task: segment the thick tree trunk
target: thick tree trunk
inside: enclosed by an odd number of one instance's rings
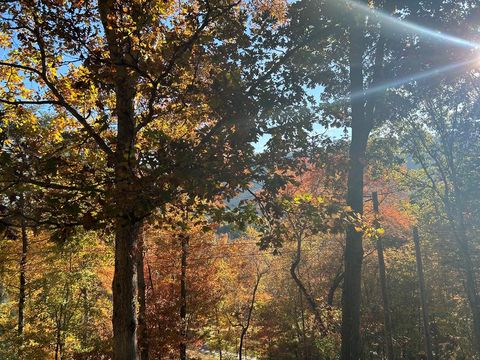
[[[388,292],[387,289],[386,270],[384,256],[383,239],[379,234],[377,241],[377,249],[379,269],[379,274],[383,306],[384,318],[384,333],[386,353],[388,360],[394,360],[394,353],[392,336],[392,332],[393,334]],[[378,217],[379,209],[378,192],[372,192],[373,210]],[[376,226],[379,226],[378,220],[376,220]]]
[[[413,237],[415,248],[417,271],[419,286],[420,295],[422,310],[423,327],[425,342],[425,348],[427,360],[433,360],[433,355],[432,338],[430,328],[430,323],[428,303],[427,299],[425,283],[424,277],[423,266],[421,255],[420,242],[418,232],[418,230],[415,226],[413,229]]]
[[[363,64],[364,42],[364,17],[358,16],[350,27],[350,55],[349,53],[351,97],[352,136],[349,153],[349,163],[347,199],[347,203],[353,211],[359,214],[363,214],[363,197],[365,156],[367,143],[370,129],[365,120],[364,97],[357,95],[363,91]],[[349,226],[346,232],[344,280],[342,299],[342,325],[341,329],[342,343],[342,360],[357,360],[361,358],[360,315],[361,297],[361,278],[363,255],[362,233],[355,230],[354,226]]]
[[[357,360],[361,358],[360,314],[361,298],[361,278],[363,255],[362,233],[356,231],[354,227],[348,226],[346,237],[344,281],[342,297],[342,360]],[[365,151],[360,140],[352,140],[350,166],[348,185],[348,205],[357,213],[363,213],[363,178],[364,166],[363,164]]]
[[[114,360],[138,360],[137,343],[137,316],[136,312],[137,290],[137,256],[136,251],[138,239],[139,224],[134,222],[127,222],[120,219],[117,224],[116,234],[115,259],[115,270],[113,282],[113,319],[114,341]]]
[[[23,342],[24,326],[24,314],[26,298],[26,276],[27,258],[29,243],[26,222],[23,216],[23,195],[21,200],[22,204],[21,234],[22,246],[22,251],[20,263],[19,290],[18,313],[18,326],[17,330],[20,338],[20,342]]]
[[[349,168],[347,186],[347,203],[353,211],[359,214],[363,214],[364,176],[364,171],[366,164],[366,150],[369,136],[374,124],[374,117],[378,103],[378,95],[371,95],[367,98],[363,94],[364,86],[363,57],[365,50],[365,15],[357,14],[352,17],[349,32],[349,68],[351,101],[351,126],[352,132],[349,153]],[[361,278],[363,255],[362,233],[356,231],[353,226],[348,226],[346,233],[346,239],[344,263],[344,280],[342,296],[342,326],[341,330],[342,344],[341,356],[342,360],[357,360],[361,358],[360,314],[361,300]],[[385,48],[385,30],[382,25],[376,46],[372,86],[378,84],[383,78],[383,67]],[[388,12],[392,7],[391,1],[384,0],[384,9]]]
[[[186,349],[187,351],[187,342],[186,344],[187,336],[188,325],[187,314],[187,267],[188,247],[189,239],[188,235],[182,234],[180,235],[181,245],[181,276],[180,283],[181,281],[180,294],[180,313],[181,327],[180,331],[181,339],[179,349],[180,360],[186,360],[187,358]]]
[[[140,226],[139,235],[139,244],[137,268],[138,290],[138,301],[139,305],[138,320],[138,337],[140,356],[141,360],[149,360],[149,349],[148,332],[146,310],[146,286],[144,268],[145,244],[144,233],[143,226]]]
[[[113,306],[114,360],[139,360],[139,355],[137,345],[137,260],[139,228],[144,214],[139,206],[139,197],[136,174],[138,161],[135,151],[136,135],[135,100],[138,77],[126,64],[130,63],[134,57],[131,47],[129,33],[117,25],[121,9],[116,1],[106,0],[99,0],[98,5],[100,17],[106,37],[106,44],[109,50],[110,60],[114,70],[112,79],[115,85],[115,112],[117,123],[116,146],[114,155],[112,159],[115,174],[112,198],[114,202],[115,220],[115,269],[113,283]]]

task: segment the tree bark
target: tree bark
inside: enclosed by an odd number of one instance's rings
[[[344,277],[344,273],[341,269],[335,276],[329,289],[327,297],[327,304],[331,307],[332,307],[334,302],[335,292],[342,282]]]
[[[309,348],[308,346],[306,337],[307,337],[306,331],[305,320],[305,310],[303,300],[303,295],[300,289],[298,289],[299,291],[300,315],[301,313],[301,324],[302,326],[301,331],[303,350],[303,359],[306,360],[310,359]]]
[[[21,201],[21,229],[22,251],[20,263],[19,290],[18,313],[18,327],[17,331],[20,338],[20,348],[23,342],[24,328],[24,313],[26,298],[26,278],[27,256],[28,252],[29,242],[26,223],[24,216],[24,199],[22,194],[20,201]]]
[[[297,274],[298,266],[301,260],[301,255],[302,237],[299,235],[297,235],[297,246],[295,256],[292,262],[290,269],[290,273],[300,292],[305,298],[312,312],[314,313],[315,319],[323,334],[324,335],[327,331],[327,327],[323,322],[321,314],[316,302],[313,296],[309,292]]]
[[[433,355],[432,338],[430,328],[430,324],[429,311],[425,284],[423,268],[418,230],[416,227],[413,227],[413,242],[414,240],[416,258],[417,272],[419,287],[421,303],[422,310],[423,328],[425,340],[425,348],[427,360],[433,360]]]
[[[109,0],[99,0],[98,4],[101,21],[104,29],[111,60],[115,71],[113,79],[115,86],[115,113],[117,120],[116,149],[113,157],[114,173],[113,203],[116,218],[115,231],[115,269],[112,289],[113,295],[113,323],[114,343],[113,356],[114,360],[139,360],[139,355],[137,344],[137,259],[139,230],[142,217],[137,206],[139,197],[136,176],[137,161],[135,151],[136,134],[135,125],[135,102],[137,78],[133,71],[125,65],[129,63],[133,56],[129,49],[129,35],[117,26],[118,10],[117,2]]]
[[[365,15],[357,14],[352,17],[349,32],[349,61],[351,120],[351,141],[349,151],[349,167],[347,185],[347,203],[355,213],[363,214],[364,176],[364,171],[366,163],[366,150],[369,136],[373,127],[376,110],[378,106],[378,94],[371,95],[367,98],[363,93],[364,89],[363,57],[365,50]],[[342,319],[341,336],[342,340],[341,355],[341,360],[357,360],[361,358],[360,312],[361,302],[361,278],[363,255],[362,233],[355,230],[355,226],[347,226],[344,261],[344,281],[342,295]],[[383,78],[383,67],[385,48],[385,30],[383,25],[380,29],[380,34],[376,45],[372,85],[376,86]],[[385,10],[390,10],[391,1],[385,0],[384,5]]]
[[[347,186],[347,203],[353,211],[359,214],[363,214],[363,197],[365,157],[368,138],[370,130],[366,123],[364,107],[365,102],[363,96],[358,96],[363,90],[363,64],[364,42],[364,16],[355,16],[349,31],[350,47],[349,53],[351,105],[351,119],[352,137],[349,152],[349,168]],[[346,232],[344,282],[342,297],[342,324],[341,331],[342,343],[341,356],[342,360],[357,360],[361,358],[360,315],[361,297],[361,278],[363,255],[362,233],[355,230],[354,226],[349,226]]]
[[[392,323],[390,310],[389,299],[387,288],[386,272],[384,256],[383,240],[381,235],[378,235],[377,242],[377,249],[381,290],[383,306],[384,320],[384,329],[385,345],[387,357],[388,360],[394,360],[394,352],[392,336]],[[373,210],[378,217],[379,209],[378,192],[372,192]],[[376,227],[380,226],[377,219],[375,222]]]
[[[148,333],[146,309],[146,288],[144,263],[145,249],[144,231],[143,226],[140,226],[139,235],[139,246],[137,268],[138,290],[138,302],[139,306],[138,319],[138,338],[140,357],[141,360],[149,360],[149,348]]]
[[[184,234],[180,234],[181,246],[181,276],[180,280],[181,284],[180,291],[180,313],[181,327],[180,331],[181,339],[179,349],[180,360],[186,360],[187,358],[186,349],[187,351],[187,342],[186,344],[187,336],[188,325],[187,314],[187,262],[188,252],[189,236]]]
[[[255,304],[256,296],[256,295],[263,273],[258,273],[252,294],[252,296],[251,301],[248,309],[246,323],[242,328],[240,339],[239,350],[238,352],[239,360],[243,360],[243,355],[244,341],[245,337],[250,326],[252,316]]]
[[[222,345],[223,347],[221,336],[220,328],[220,324],[218,314],[218,309],[216,305],[215,308],[215,315],[216,327],[217,337],[218,335],[217,343],[219,355],[219,360],[223,360]]]
[[[125,225],[120,222],[117,224],[115,254],[115,270],[113,282],[113,318],[114,340],[114,360],[138,360],[137,341],[137,324],[136,303],[137,283],[136,262],[137,256],[136,251],[138,236],[138,223],[127,222]]]

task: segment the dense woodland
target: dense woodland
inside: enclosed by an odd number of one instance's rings
[[[156,359],[239,360],[480,359],[480,4],[473,0],[161,0],[0,0],[0,360],[87,359],[141,360]]]

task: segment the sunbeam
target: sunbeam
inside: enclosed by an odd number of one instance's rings
[[[401,20],[386,13],[380,10],[371,8],[367,5],[351,0],[345,0],[347,4],[355,10],[360,11],[371,17],[374,17],[385,26],[392,27],[397,31],[412,32],[420,36],[424,36],[436,41],[447,42],[453,45],[474,49],[480,49],[480,44],[478,43],[454,36],[406,21]],[[332,0],[336,2],[338,0]]]
[[[343,103],[348,103],[352,99],[357,99],[366,96],[373,95],[379,92],[398,87],[407,84],[411,82],[420,80],[444,73],[447,73],[452,71],[457,70],[472,64],[479,61],[479,58],[470,59],[470,60],[449,64],[419,73],[413,74],[409,76],[382,83],[365,90],[356,92],[344,97],[340,98],[335,101],[328,103],[329,105]]]
[[[379,92],[389,89],[398,87],[414,81],[425,79],[443,73],[445,73],[456,70],[476,62],[480,59],[475,58],[469,60],[450,64],[446,65],[422,72],[418,73],[405,77],[397,79],[377,85],[365,90],[360,92],[352,93],[349,98],[353,99],[358,97],[372,95]]]
[[[478,43],[430,29],[426,27],[396,18],[380,10],[371,8],[367,5],[351,0],[344,0],[344,4],[357,11],[376,20],[384,26],[394,29],[396,33],[401,32],[414,34],[420,37],[425,37],[432,41],[447,43],[453,46],[458,46],[473,50],[480,50],[480,44]],[[428,78],[443,73],[447,73],[461,68],[479,61],[478,54],[472,54],[472,58],[468,60],[453,63],[438,67],[408,76],[396,79],[373,86],[371,88],[356,92],[351,94],[347,97],[342,97],[333,103],[342,103],[360,97],[372,95],[376,93],[407,84],[411,82]],[[335,5],[340,4],[336,0]]]

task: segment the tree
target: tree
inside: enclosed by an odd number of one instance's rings
[[[406,114],[407,127],[398,133],[405,137],[404,150],[413,160],[418,168],[409,171],[413,174],[409,178],[415,191],[414,199],[422,203],[434,202],[434,212],[440,226],[446,224],[455,242],[460,260],[460,266],[465,276],[465,289],[472,314],[475,339],[474,343],[478,345],[479,329],[479,299],[472,256],[472,243],[471,238],[475,236],[475,221],[469,215],[478,212],[478,204],[476,198],[468,195],[473,193],[471,181],[475,181],[476,175],[471,172],[472,167],[473,153],[478,146],[478,127],[473,119],[477,110],[475,91],[473,87],[468,90],[474,80],[467,74],[463,80],[453,81],[444,80],[430,89],[430,96],[425,96],[427,92],[424,88],[421,94],[411,92],[411,97],[417,99],[417,107]],[[428,192],[430,198],[426,197]]]
[[[424,334],[424,338],[427,360],[433,360],[433,354],[432,341],[430,327],[430,321],[429,312],[428,301],[425,288],[425,284],[422,259],[421,257],[420,242],[418,231],[418,228],[414,227],[412,230],[413,234],[413,239],[415,246],[416,262],[417,268],[417,272],[419,287],[421,302]]]
[[[385,264],[384,255],[384,247],[382,238],[380,233],[377,240],[377,252],[379,264],[379,271],[383,305],[384,319],[384,334],[387,357],[389,360],[393,360],[395,356],[394,354],[392,334],[392,325],[390,304],[389,297],[387,290],[387,285]],[[379,201],[377,192],[373,192],[372,195],[373,210],[376,216],[378,216],[379,210]],[[377,219],[377,226],[379,226]]]
[[[248,170],[254,167],[261,170],[262,157],[257,164],[251,143],[271,126],[278,129],[295,123],[284,121],[282,105],[289,101],[288,113],[298,105],[303,106],[304,100],[287,93],[270,87],[270,80],[289,56],[278,57],[258,49],[262,27],[254,27],[250,33],[246,31],[247,17],[254,5],[246,4],[203,1],[184,3],[178,8],[174,3],[102,0],[97,2],[50,2],[14,1],[1,4],[3,24],[1,74],[8,84],[0,94],[5,113],[4,121],[15,122],[15,113],[27,109],[33,118],[41,112],[48,112],[60,116],[70,123],[69,133],[93,147],[101,162],[86,161],[85,166],[93,168],[100,163],[101,182],[87,186],[73,177],[60,179],[64,199],[76,194],[92,195],[94,201],[82,203],[87,207],[78,223],[96,224],[113,222],[116,236],[116,269],[113,284],[113,314],[115,359],[138,359],[136,303],[137,281],[136,263],[139,233],[143,219],[153,211],[176,198],[178,191],[212,198],[221,193],[230,195],[254,177],[261,178],[265,173],[260,170],[255,176]],[[290,148],[288,144],[275,158],[280,160]],[[268,16],[258,20],[271,24],[277,21]],[[258,63],[265,64],[266,72],[258,73]],[[41,186],[51,189],[55,185],[49,181]],[[265,112],[264,105],[267,100],[272,103]]]
[[[24,326],[21,338],[17,338],[18,276],[20,272],[17,266],[18,261],[3,261],[8,271],[2,275],[2,280],[7,286],[7,300],[2,304],[1,331],[1,342],[6,345],[0,349],[0,357],[7,359],[38,359],[53,358],[62,359],[76,356],[84,358],[97,358],[111,354],[109,348],[112,329],[105,325],[105,321],[110,315],[110,292],[108,284],[111,280],[111,276],[113,248],[109,242],[99,242],[99,234],[92,232],[80,232],[74,235],[68,243],[54,243],[49,240],[51,234],[44,231],[33,231],[29,230],[29,256],[25,274],[25,291],[26,297],[23,310]],[[9,247],[3,238],[2,250],[9,259],[17,260],[13,257],[22,253],[22,245],[13,240]]]
[[[301,70],[306,69],[307,76],[303,80],[305,85],[315,89],[321,88],[319,109],[322,113],[322,123],[329,127],[351,127],[350,159],[348,179],[347,202],[356,213],[363,213],[363,179],[367,156],[368,139],[372,130],[397,114],[389,111],[395,106],[387,107],[396,98],[389,89],[401,86],[416,78],[430,78],[435,72],[426,70],[444,66],[464,63],[464,55],[472,50],[459,39],[449,41],[459,51],[451,52],[438,45],[444,39],[429,31],[415,28],[395,19],[409,20],[439,28],[447,26],[441,19],[443,11],[456,14],[450,17],[449,26],[459,27],[463,20],[469,19],[471,2],[460,3],[446,0],[441,2],[379,1],[364,2],[344,1],[334,4],[329,2],[321,3],[317,10],[312,9],[312,4],[317,2],[302,1],[292,7],[292,17],[294,25],[301,23],[311,25],[306,29],[315,28],[324,30],[325,38],[319,35],[315,44],[307,44],[312,53],[299,61]],[[361,273],[363,254],[361,234],[350,226],[346,237],[343,315],[343,359],[358,359],[361,355],[360,319]],[[439,56],[434,59],[444,59],[444,63],[429,60],[432,56],[432,47]],[[412,38],[419,39],[416,46],[411,46]],[[326,45],[323,51],[318,49],[319,45]],[[295,25],[291,31],[301,31]],[[435,20],[432,26],[432,16]]]

